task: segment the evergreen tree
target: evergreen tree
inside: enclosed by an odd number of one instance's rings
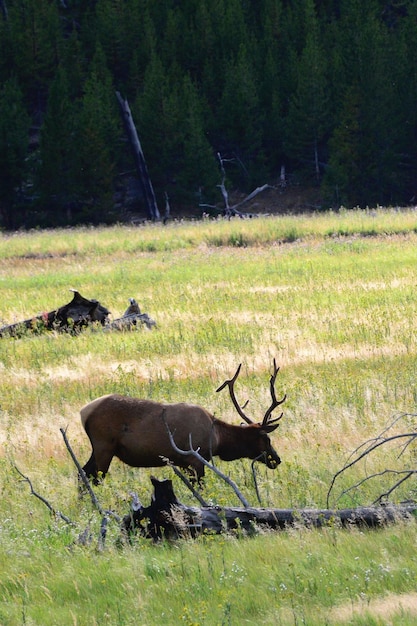
[[[113,188],[116,161],[115,148],[119,134],[118,125],[119,120],[114,89],[110,75],[105,64],[105,58],[101,48],[98,44],[90,73],[85,84],[78,120],[76,120],[76,148],[78,156],[76,180],[78,184],[78,201],[84,209],[79,217],[96,222],[111,220],[113,202]]]
[[[67,85],[68,97],[75,109],[77,107],[76,102],[82,96],[83,90],[83,86],[86,76],[87,71],[86,64],[83,54],[82,44],[79,38],[77,31],[73,30],[67,38],[64,45],[61,56],[60,69],[65,72],[65,81]]]
[[[197,66],[196,79],[198,81],[200,92],[209,104],[208,114],[210,114],[210,121],[212,128],[215,127],[215,115],[221,96],[222,86],[224,82],[225,61],[222,52],[223,43],[219,39],[216,28],[215,9],[217,2],[214,3],[209,0],[202,0],[198,4],[195,17],[195,24],[193,48],[196,59]]]
[[[241,51],[241,46],[246,46],[250,51],[252,42],[251,31],[245,20],[245,7],[246,3],[239,0],[224,0],[224,5],[222,11],[218,16],[219,34],[221,38],[221,46],[224,51],[223,58],[226,60],[238,57]]]
[[[68,82],[64,67],[59,67],[57,74],[50,90],[47,111],[41,131],[41,163],[39,179],[40,205],[48,214],[48,218],[52,224],[61,224],[71,220],[71,209],[76,196],[76,191],[74,178],[76,167],[77,156],[74,151],[73,139],[74,131],[73,108],[69,96]]]
[[[147,0],[133,0],[129,17],[129,27],[126,29],[132,33],[129,56],[124,60],[129,66],[128,75],[128,80],[126,84],[126,96],[133,102],[142,86],[146,70],[156,52],[157,45],[157,41],[154,24],[150,14],[149,3]]]
[[[0,84],[4,84],[8,78],[10,78],[11,74],[16,75],[16,69],[14,63],[12,47],[12,38],[13,36],[11,32],[9,21],[5,16],[0,13]]]
[[[26,161],[29,139],[30,119],[24,107],[22,94],[16,78],[12,77],[0,88],[0,213],[2,225],[11,230],[21,225],[24,215],[21,209],[27,172]]]
[[[165,70],[158,55],[154,53],[145,73],[143,87],[132,106],[132,110],[145,157],[154,187],[164,193],[166,192],[173,179],[173,159],[177,144],[178,120],[173,120],[170,110],[170,93],[173,98]]]
[[[97,36],[106,56],[107,67],[112,74],[118,90],[124,90],[129,81],[130,58],[133,52],[140,42],[141,37],[137,35],[142,31],[142,26],[137,17],[136,7],[131,2],[127,3],[123,0],[100,0],[97,5],[96,12],[96,20]],[[132,20],[135,20],[134,24],[138,30],[134,31]]]
[[[329,126],[326,69],[326,62],[321,45],[320,31],[313,0],[305,0],[305,21],[308,26],[305,44],[298,62],[297,73],[297,84],[296,89],[291,99],[286,124],[286,153],[293,158],[295,163],[307,171],[313,173],[317,183],[320,182],[321,172],[322,155]]]
[[[284,116],[291,83],[286,60],[288,56],[286,33],[284,17],[284,10],[281,2],[276,0],[266,0],[263,4],[263,14],[260,18],[261,22],[261,30],[259,46],[259,57],[255,72],[259,78],[259,89],[260,107],[265,113],[264,119],[263,144],[270,172],[274,174],[284,162],[283,146],[284,138]]]
[[[397,84],[399,57],[392,39],[394,33],[389,31],[379,17],[378,3],[374,0],[365,7],[359,0],[343,3],[338,44],[343,65],[344,82],[343,86],[344,104],[338,115],[338,120],[330,145],[329,169],[326,185],[331,181],[337,191],[349,205],[362,205],[389,202],[399,197],[401,184],[399,174],[401,157],[406,141],[406,119]],[[352,160],[345,159],[345,155],[352,153],[351,135],[342,128],[347,117],[349,121],[348,128],[355,127],[355,168],[351,167]]]
[[[206,137],[205,127],[203,121],[203,110],[201,106],[197,91],[188,75],[184,80],[182,89],[183,109],[182,130],[181,134],[183,138],[181,150],[182,158],[177,165],[178,171],[177,178],[182,200],[188,200],[195,205],[199,201],[205,201],[212,200],[215,196],[216,189],[219,179],[218,165],[215,158],[214,153]]]
[[[396,202],[403,203],[415,202],[417,194],[417,109],[415,105],[417,98],[417,2],[411,2],[396,3],[399,9],[406,7],[407,9],[402,18],[396,20],[396,30],[390,34],[392,40],[390,52],[395,70],[392,74],[393,96],[396,106],[395,128],[397,149],[400,156],[391,173],[392,177],[397,177],[398,186],[397,195],[401,194]]]
[[[166,192],[173,204],[191,203],[195,205],[200,194],[204,193],[206,198],[210,196],[218,181],[217,165],[210,145],[207,139],[203,104],[197,90],[189,76],[182,77],[178,68],[170,68],[170,80],[159,58],[155,54],[146,74],[142,92],[134,103],[134,116],[153,185],[159,192],[159,202],[163,202],[163,197]]]
[[[363,198],[359,196],[361,187],[365,190],[367,154],[364,150],[361,128],[361,98],[358,90],[352,87],[345,97],[344,104],[339,124],[335,129],[329,142],[330,156],[326,173],[323,183],[323,190],[327,198],[334,207],[342,205],[349,207],[362,202]]]
[[[234,180],[247,188],[252,186],[265,177],[264,155],[262,147],[263,115],[259,104],[258,89],[252,64],[246,47],[243,43],[236,59],[229,62],[225,75],[225,82],[217,118],[218,130],[222,133],[218,135],[217,144],[222,155],[234,158],[236,170],[229,173]]]
[[[214,65],[216,52],[214,35],[210,10],[206,0],[196,3],[195,9],[192,13],[185,16],[185,22],[184,26],[187,36],[183,40],[183,57],[186,61],[185,68],[193,80],[209,91],[214,87],[204,84],[203,73],[208,65],[212,65],[210,58]]]
[[[9,22],[14,68],[31,108],[35,111],[42,112],[46,102],[48,84],[52,80],[58,61],[62,40],[58,9],[58,3],[52,3],[48,0],[16,0],[9,6]]]
[[[179,64],[185,63],[182,53],[183,46],[182,43],[182,39],[187,36],[185,32],[185,28],[183,24],[183,15],[180,6],[174,6],[167,11],[167,13],[163,36],[161,39],[159,47],[159,52],[162,62],[165,67],[169,67],[173,62]]]

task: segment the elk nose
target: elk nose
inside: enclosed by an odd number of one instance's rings
[[[278,455],[274,456],[270,455],[267,455],[267,467],[270,469],[276,469],[276,468],[281,462],[281,460],[279,456]]]

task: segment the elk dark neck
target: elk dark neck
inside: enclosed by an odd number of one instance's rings
[[[252,426],[237,426],[228,424],[217,419],[214,423],[214,427],[217,432],[217,448],[215,454],[225,461],[230,461],[246,457],[253,458],[253,446],[250,445],[253,440],[253,430]]]

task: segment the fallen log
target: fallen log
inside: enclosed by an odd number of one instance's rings
[[[129,298],[129,306],[121,318],[118,318],[106,324],[105,330],[132,330],[140,323],[145,324],[148,329],[156,326],[156,322],[146,313],[142,313],[138,304],[134,298]]]
[[[72,301],[55,310],[41,314],[19,322],[0,327],[0,337],[19,337],[28,332],[35,333],[54,330],[62,332],[76,333],[84,328],[96,323],[106,331],[121,330],[133,330],[138,324],[144,324],[150,329],[157,324],[147,313],[142,313],[134,297],[129,299],[129,306],[122,317],[112,321],[108,319],[110,311],[97,300],[84,298],[77,290],[70,289],[74,293]]]
[[[213,506],[203,507],[192,507],[182,504],[175,495],[171,480],[159,481],[151,476],[151,481],[154,488],[150,506],[145,507],[135,499],[130,513],[123,518],[122,529],[128,534],[138,531],[143,535],[156,541],[163,538],[193,537],[205,532],[218,534],[239,529],[250,534],[261,528],[272,530],[283,530],[293,527],[320,528],[328,526],[376,528],[403,520],[414,518],[417,513],[417,503],[409,503],[397,505],[390,504],[377,506],[350,508],[337,510],[323,509],[280,509],[224,507]]]
[[[151,538],[155,541],[165,538],[178,538],[182,536],[195,536],[205,531],[221,533],[223,529],[223,524],[219,517],[217,507],[208,507],[196,508],[184,506],[177,498],[173,489],[172,481],[168,479],[160,481],[151,476],[151,481],[154,488],[150,506],[144,507],[137,498],[136,494],[133,494],[131,512],[123,518],[121,526],[123,532],[129,535],[137,531],[146,537]]]
[[[0,330],[0,337],[10,336],[15,337],[23,334],[28,331],[36,333],[46,330],[55,330],[76,332],[83,327],[95,322],[104,325],[110,312],[97,300],[84,298],[77,290],[71,289],[74,295],[72,301],[55,310],[41,314],[19,322],[1,327]]]

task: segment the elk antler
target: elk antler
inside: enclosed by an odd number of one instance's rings
[[[270,380],[270,390],[272,402],[265,414],[262,422],[262,426],[270,425],[279,421],[282,418],[283,414],[282,412],[279,417],[272,419],[270,417],[274,409],[281,404],[286,400],[286,393],[280,401],[276,400],[275,388],[275,384],[276,378],[280,368],[276,366],[276,362],[274,358],[273,365],[274,370]]]
[[[286,393],[281,400],[277,400],[275,390],[275,382],[280,368],[276,366],[276,362],[274,358],[273,363],[273,373],[270,378],[270,391],[272,402],[265,414],[261,424],[262,427],[270,426],[282,419],[283,413],[271,420],[270,417],[275,408],[282,404],[286,399]],[[227,380],[215,391],[218,392],[228,386],[231,399],[239,415],[249,424],[253,424],[253,421],[244,414],[243,410],[247,405],[249,401],[248,401],[241,407],[236,398],[234,391],[234,384],[239,375],[242,363],[237,368],[235,375],[229,380]]]
[[[238,403],[234,393],[234,384],[240,372],[241,366],[243,364],[239,364],[236,372],[232,379],[225,381],[221,386],[216,389],[216,392],[219,392],[227,386],[228,386],[231,399],[238,413],[248,424],[252,424],[254,422],[244,414],[243,409],[248,405],[248,400],[243,407],[240,407],[239,403]]]

